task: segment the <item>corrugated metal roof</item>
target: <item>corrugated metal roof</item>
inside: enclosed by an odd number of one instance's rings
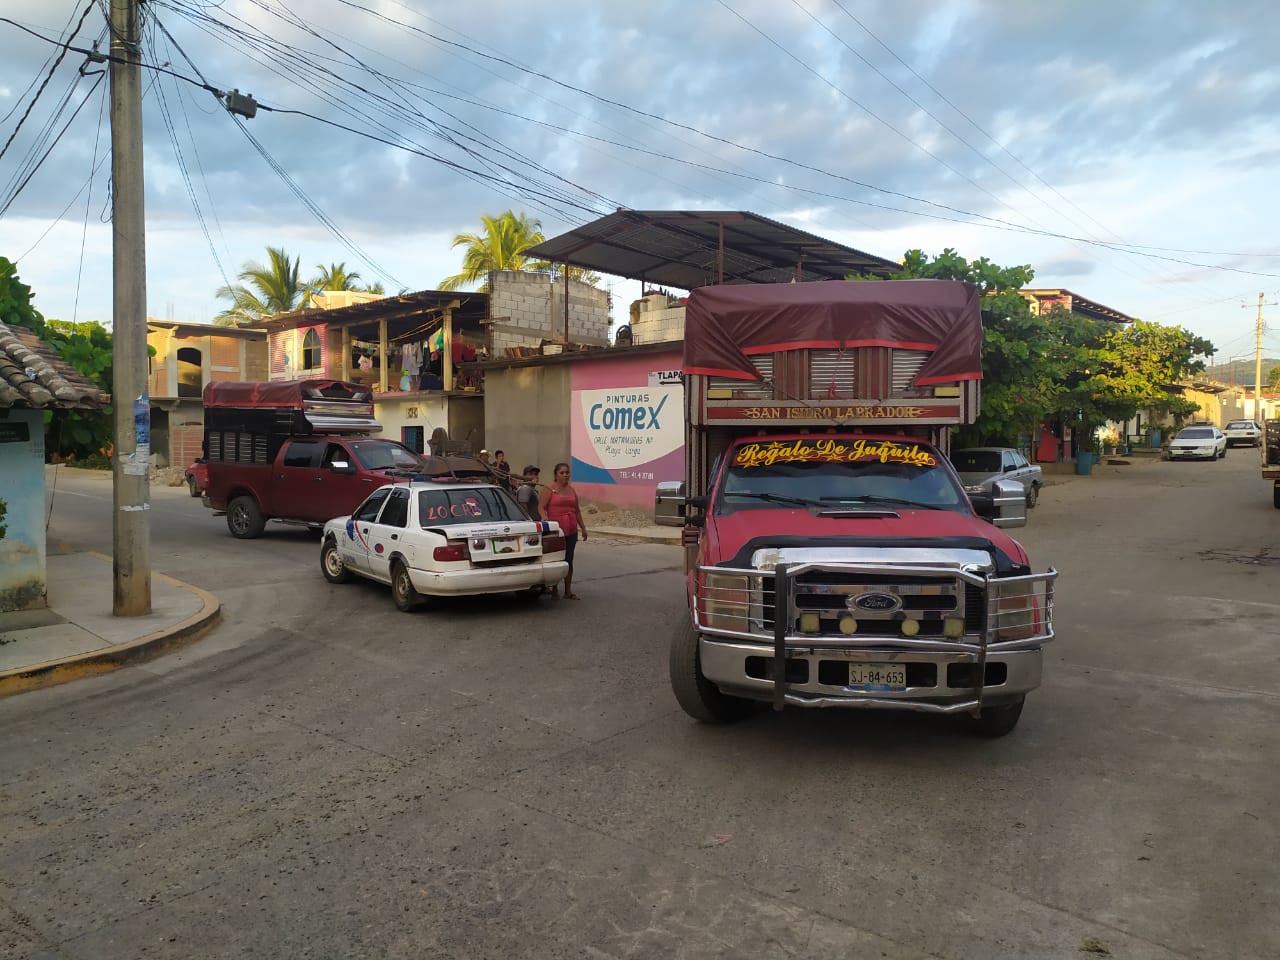
[[[525,252],[531,257],[688,291],[708,284],[807,281],[842,279],[849,275],[887,276],[902,269],[897,262],[850,248],[747,211],[643,211],[623,209],[548,240]]]
[[[0,408],[37,408],[97,409],[110,402],[110,396],[59,357],[53,347],[36,336],[34,332],[22,327],[9,326],[0,321]]]

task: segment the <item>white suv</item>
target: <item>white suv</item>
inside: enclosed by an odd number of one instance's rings
[[[1228,423],[1224,429],[1228,446],[1242,445],[1257,446],[1261,443],[1261,429],[1252,420],[1236,420]]]

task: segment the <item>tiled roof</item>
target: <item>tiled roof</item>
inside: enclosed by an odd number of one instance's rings
[[[52,347],[26,328],[7,325],[0,321],[0,407],[97,409],[110,402],[110,396],[60,358]]]

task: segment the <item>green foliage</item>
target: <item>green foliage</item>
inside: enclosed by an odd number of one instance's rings
[[[213,322],[220,325],[242,325],[256,322],[268,316],[291,311],[305,305],[309,299],[307,287],[299,278],[299,257],[290,258],[284,249],[267,247],[268,265],[246,260],[238,277],[243,283],[219,288],[215,293],[216,298],[230,301],[232,305],[218,315]]]
[[[463,269],[458,273],[444,279],[438,284],[441,290],[456,290],[464,286],[484,282],[491,271],[500,270],[518,271],[527,269],[546,272],[549,264],[529,261],[523,252],[545,240],[539,220],[531,220],[523,212],[517,217],[512,210],[507,210],[495,217],[482,215],[483,232],[479,233],[460,233],[455,236],[452,247],[464,247]]]
[[[1088,319],[1056,306],[1049,314],[1036,315],[1019,291],[1035,277],[1030,266],[1002,268],[983,258],[970,262],[949,248],[932,261],[918,249],[906,252],[902,271],[892,279],[923,278],[963,280],[975,285],[983,295],[981,307],[984,327],[982,409],[975,424],[957,431],[957,444],[1015,443],[1021,434],[1035,433],[1044,417],[1058,415],[1083,437],[1092,437],[1095,428],[1109,420],[1125,421],[1142,409],[1183,419],[1198,409],[1174,388],[1179,381],[1206,368],[1202,357],[1214,353],[1214,345],[1184,329],[1139,320],[1127,325]]]
[[[958,429],[955,442],[961,446],[1015,442],[1021,434],[1033,432],[1042,419],[1056,410],[1061,389],[1057,379],[1076,360],[1045,322],[1032,313],[1029,303],[1017,292],[1035,277],[1031,266],[999,267],[985,258],[969,262],[949,248],[931,261],[921,250],[910,250],[904,255],[903,270],[892,279],[926,278],[960,280],[975,285],[982,295],[981,307],[984,330],[982,408],[975,424]]]
[[[1274,391],[1280,389],[1280,366],[1274,366],[1266,373],[1265,384],[1267,389]]]
[[[30,287],[19,281],[15,264],[0,256],[0,322],[29,329],[51,346],[59,356],[106,393],[112,391],[112,340],[110,332],[99,323],[46,320],[34,307]],[[47,454],[70,458],[81,458],[96,454],[111,446],[112,426],[111,407],[100,411],[44,410]]]

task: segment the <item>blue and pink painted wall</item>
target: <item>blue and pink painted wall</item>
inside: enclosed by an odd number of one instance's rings
[[[5,536],[0,541],[0,612],[47,607],[45,516],[46,497],[44,480],[45,434],[43,411],[13,408],[0,417],[0,495],[6,503]]]
[[[684,479],[684,390],[680,370],[683,356],[678,348],[668,353],[651,353],[636,357],[579,360],[573,364],[571,374],[571,455],[574,487],[584,499],[602,501],[625,507],[652,509],[655,486],[659,481]]]

